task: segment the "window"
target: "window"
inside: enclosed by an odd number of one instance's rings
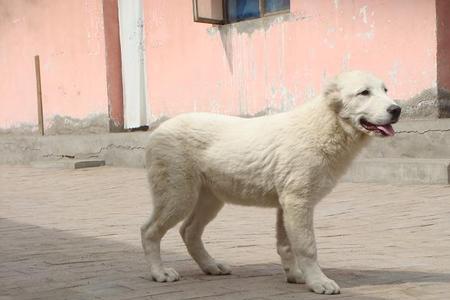
[[[223,24],[242,21],[261,17],[277,13],[288,12],[290,8],[290,0],[193,0],[194,16],[194,21],[199,22],[217,24]]]

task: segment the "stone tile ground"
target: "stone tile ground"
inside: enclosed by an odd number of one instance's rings
[[[144,169],[101,168],[77,170],[55,170],[0,166],[0,299],[263,299],[450,299],[450,186],[394,186],[363,184],[342,184],[316,208],[316,232],[321,263],[326,273],[341,285],[342,294],[337,296],[314,295],[305,286],[285,283],[274,245],[274,210],[231,206],[227,206],[208,228],[204,238],[212,255],[233,265],[233,276],[213,277],[203,275],[188,255],[176,229],[172,230],[163,241],[164,259],[183,275],[183,281],[163,284],[151,282],[140,246],[139,227],[147,217],[151,208]]]

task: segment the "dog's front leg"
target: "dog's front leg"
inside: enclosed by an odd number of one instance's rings
[[[316,293],[323,294],[338,294],[340,290],[339,286],[332,280],[327,277],[322,271],[317,261],[317,252],[314,234],[313,223],[313,215],[314,209],[312,203],[306,199],[302,199],[295,195],[284,195],[280,200],[283,212],[283,219],[287,235],[291,245],[291,250],[299,267],[303,271],[303,275],[307,285]]]
[[[285,272],[287,282],[292,283],[305,283],[305,281],[302,272],[299,267],[292,252],[291,246],[288,238],[286,232],[284,224],[283,216],[283,212],[281,208],[278,208],[277,211],[276,231],[277,247],[277,251],[280,256],[282,265]]]

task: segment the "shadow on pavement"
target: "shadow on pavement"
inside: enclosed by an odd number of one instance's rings
[[[165,284],[155,283],[150,280],[147,267],[140,247],[108,239],[108,235],[92,236],[84,236],[73,231],[45,228],[28,224],[19,223],[0,217],[0,299],[84,299],[230,299],[328,299],[329,296],[311,294],[304,285],[286,284],[280,266],[272,263],[264,264],[233,266],[233,275],[216,277],[203,275],[187,254],[164,251],[164,258],[170,261],[169,265],[176,268],[184,278],[180,282]],[[343,294],[332,298],[352,298],[366,300],[384,299],[350,290],[355,287],[379,285],[392,285],[413,282],[437,282],[450,283],[450,274],[391,270],[372,270],[328,269],[324,271],[343,287]]]

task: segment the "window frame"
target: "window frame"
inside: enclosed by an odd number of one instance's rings
[[[222,13],[223,17],[222,20],[199,17],[198,12],[197,0],[193,0],[193,8],[194,22],[204,23],[222,25],[227,24],[228,19],[227,8],[227,0],[222,0]]]
[[[289,8],[272,12],[265,12],[265,0],[259,0],[259,6],[260,16],[256,17],[247,18],[242,20],[234,21],[230,22],[228,15],[228,5],[227,0],[222,0],[223,20],[219,20],[207,18],[199,17],[198,13],[197,0],[192,0],[193,2],[194,18],[194,22],[222,25],[237,23],[244,21],[253,20],[261,18],[280,14],[289,13],[290,11],[290,0],[289,3]]]
[[[266,0],[259,0],[260,6],[260,10],[262,13],[262,17],[270,16],[278,14],[289,13],[290,11],[290,3],[291,1],[289,0],[289,8],[287,9],[280,10],[272,12],[265,12],[265,4]]]

